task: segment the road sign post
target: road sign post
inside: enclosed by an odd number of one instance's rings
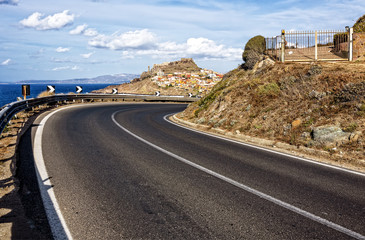
[[[22,94],[25,101],[26,99],[26,97],[30,95],[30,85],[22,85]]]

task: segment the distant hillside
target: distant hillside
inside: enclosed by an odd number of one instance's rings
[[[328,154],[327,158],[342,164],[348,164],[365,169],[365,62],[349,62],[306,64],[293,63],[289,64],[283,64],[270,62],[264,63],[265,61],[255,65],[254,70],[245,70],[240,67],[231,71],[224,76],[223,80],[214,87],[211,92],[199,101],[191,104],[184,112],[179,114],[180,118],[208,129],[223,132],[232,136],[242,137],[246,136],[269,140],[273,143],[269,147],[276,146],[278,141],[292,145],[297,151],[310,148],[318,150]]]
[[[197,66],[193,59],[189,58],[182,58],[181,60],[159,64],[154,64],[153,68],[142,73],[139,78],[135,78],[129,83],[122,84],[117,86],[110,86],[104,89],[93,91],[96,93],[111,93],[113,88],[117,88],[119,93],[129,93],[154,94],[157,90],[163,95],[187,95],[191,93],[195,95],[199,95],[204,94],[210,90],[224,76],[211,70],[203,69]]]
[[[122,73],[124,74],[106,75],[100,76],[93,78],[81,78],[77,79],[57,80],[26,80],[20,81],[17,83],[23,83],[44,84],[119,84],[129,82],[133,79],[139,77],[139,75],[135,74],[126,74]]]

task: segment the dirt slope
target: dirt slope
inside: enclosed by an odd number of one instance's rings
[[[207,126],[213,129],[222,129],[235,135],[245,135],[267,139],[290,144],[298,148],[307,147],[328,152],[331,159],[365,169],[365,62],[339,62],[337,63],[300,64],[299,63],[287,64],[278,63],[248,71],[238,68],[226,74],[221,82],[217,84],[209,94],[198,102],[191,104],[185,112],[181,113],[178,117],[191,122]],[[327,133],[322,131],[330,131],[336,129],[331,139],[323,138]]]

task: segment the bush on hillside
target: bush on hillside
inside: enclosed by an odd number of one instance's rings
[[[246,44],[242,56],[243,61],[245,61],[245,62],[244,66],[249,69],[252,69],[255,64],[259,61],[261,60],[263,54],[264,54],[266,47],[265,39],[262,35],[257,35],[249,40]]]
[[[354,23],[353,29],[355,33],[364,32],[365,32],[365,15],[363,15],[363,16],[359,18],[355,24]]]
[[[244,68],[247,69],[253,69],[256,63],[262,60],[263,59],[263,55],[261,52],[261,54],[253,50],[250,50],[246,52],[247,58],[246,56],[246,60],[244,64]]]

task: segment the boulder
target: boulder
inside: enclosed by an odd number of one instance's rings
[[[349,142],[349,138],[351,134],[352,133],[345,132],[339,127],[337,126],[333,126],[329,125],[327,126],[323,126],[315,127],[312,132],[313,141],[319,144],[324,145],[328,147],[338,146],[345,143]]]
[[[361,132],[355,132],[351,133],[349,137],[349,141],[352,143],[354,143],[358,142],[360,135],[361,137]]]

